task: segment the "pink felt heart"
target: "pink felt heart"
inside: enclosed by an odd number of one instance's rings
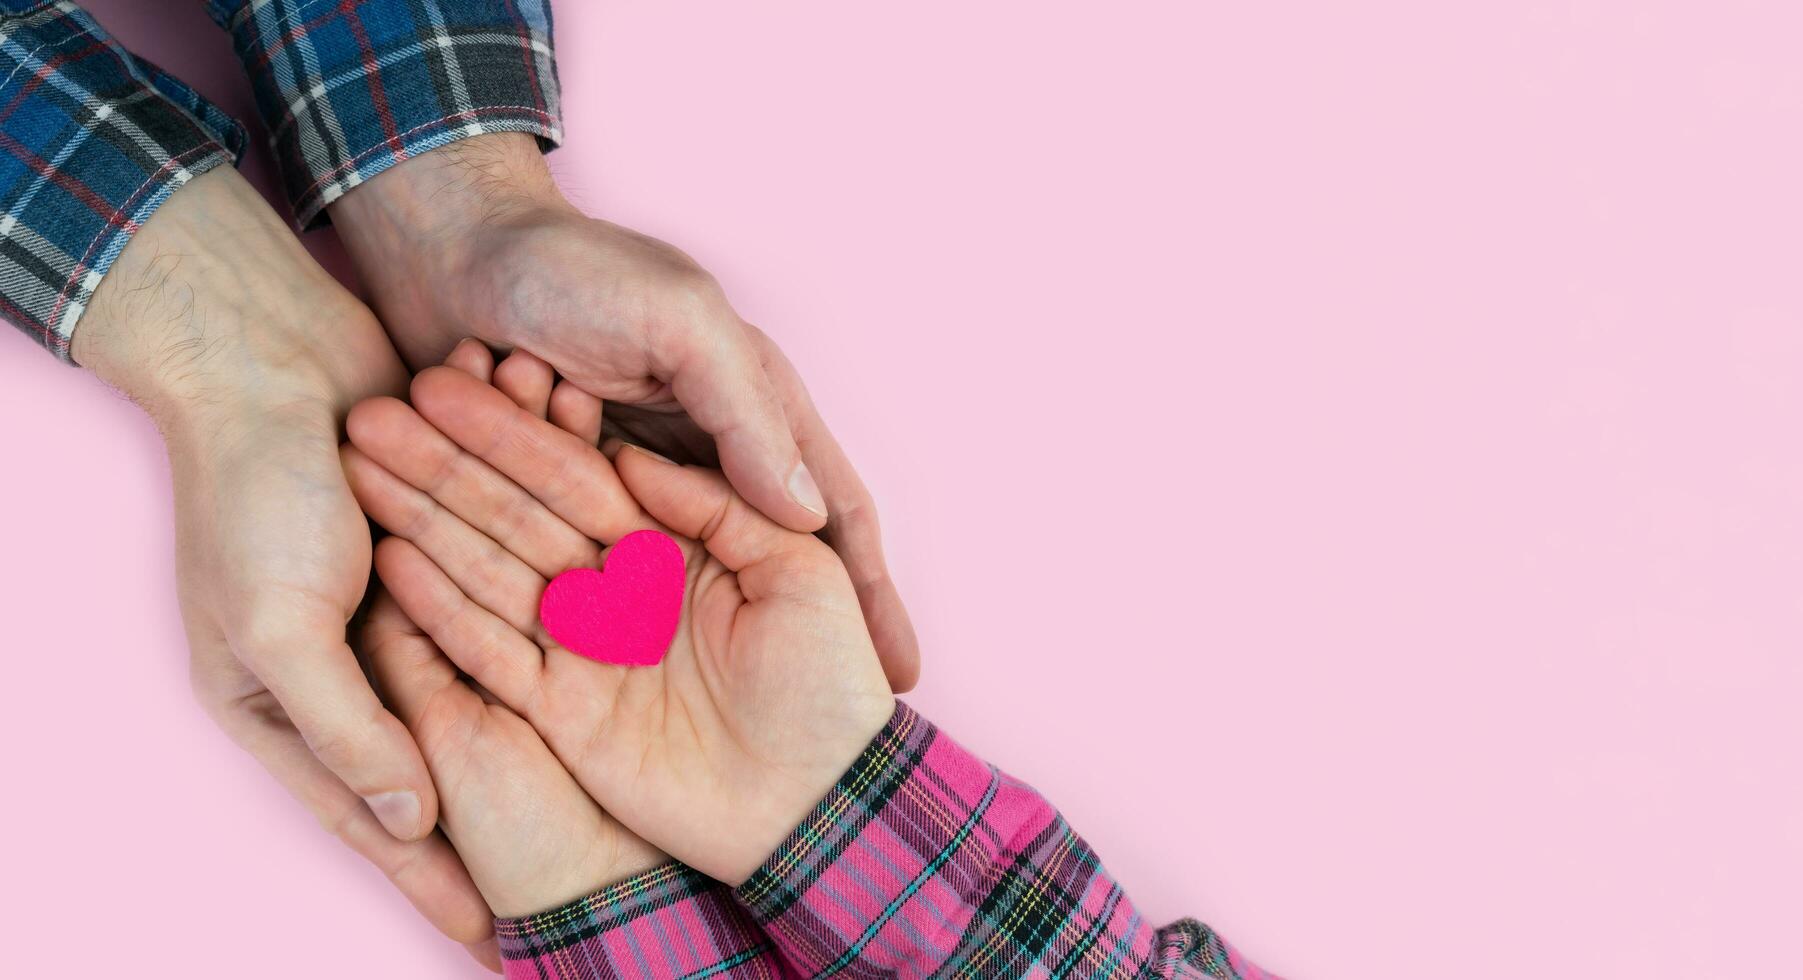
[[[685,561],[680,547],[668,535],[644,529],[627,535],[616,543],[605,558],[605,571],[581,567],[559,574],[547,587],[541,599],[540,618],[547,632],[568,650],[599,662],[630,665],[654,665],[663,659],[678,627],[685,584]]]

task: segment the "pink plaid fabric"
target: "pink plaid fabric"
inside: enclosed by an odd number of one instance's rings
[[[681,865],[671,863],[555,910],[524,918],[498,920],[496,928],[507,978],[646,978],[652,980],[711,977],[738,980],[781,980],[790,976],[768,940],[732,898],[729,888]]]
[[[1271,978],[1200,923],[1187,919],[1159,929],[1148,924],[1092,851],[1043,797],[969,753],[903,704],[890,722],[816,809],[753,877],[733,892],[673,865],[554,913],[499,924],[510,976],[543,978],[769,976],[880,978],[955,977],[1060,978],[1139,978],[1257,980]]]

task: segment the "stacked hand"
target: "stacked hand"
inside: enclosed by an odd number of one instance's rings
[[[370,625],[378,677],[418,739],[441,790],[445,825],[493,905],[537,910],[647,868],[659,855],[594,810],[588,796],[663,851],[727,883],[746,879],[831,786],[893,712],[893,702],[844,566],[819,539],[782,528],[750,507],[713,471],[676,465],[641,449],[616,446],[613,463],[593,445],[602,424],[601,403],[566,381],[554,387],[549,365],[518,352],[489,374],[484,350],[460,347],[448,367],[426,370],[413,382],[411,407],[393,399],[368,400],[352,411],[344,465],[360,504],[393,534],[377,548],[376,565],[399,610],[384,601]],[[606,543],[648,526],[668,531],[686,551],[688,574],[681,623],[666,659],[654,667],[625,667],[591,662],[556,645],[538,623],[537,602],[549,578],[568,568],[601,564]],[[534,828],[480,827],[509,811],[598,842],[590,865],[553,853],[562,839]],[[546,874],[550,886],[527,896],[509,875],[518,867],[581,868],[576,880]],[[534,730],[557,761],[501,765],[530,749]],[[500,703],[489,703],[457,680],[453,664]],[[558,784],[567,768],[588,798]]]
[[[480,945],[492,934],[490,915],[452,849],[435,830],[438,802],[425,763],[405,727],[382,707],[346,642],[346,624],[363,599],[372,562],[368,528],[342,473],[337,451],[340,420],[358,398],[405,387],[405,371],[372,314],[313,261],[290,232],[238,173],[220,168],[179,190],[137,233],[104,279],[75,336],[75,358],[148,409],[164,434],[176,489],[179,593],[192,651],[192,681],[198,700],[233,738],[252,753],[331,830],[384,871],[434,923],[458,941]]]
[[[537,415],[535,432],[567,449],[568,470],[532,471],[504,458],[489,461],[545,502],[498,519],[541,530],[544,540],[506,541],[512,563],[539,576],[592,557],[614,528],[662,522],[714,550],[690,585],[707,597],[685,629],[689,650],[647,678],[589,677],[595,667],[540,646],[536,661],[517,643],[479,679],[532,722],[594,796],[630,822],[665,821],[652,839],[681,858],[723,811],[686,810],[670,801],[695,788],[655,781],[724,779],[769,835],[843,753],[806,740],[758,742],[814,672],[756,644],[754,621],[776,631],[824,612],[771,590],[793,570],[832,584],[834,622],[873,642],[888,684],[820,716],[848,733],[869,727],[891,689],[907,690],[919,672],[915,636],[886,570],[872,501],[780,351],[732,311],[714,281],[674,248],[579,213],[557,193],[529,136],[496,134],[467,139],[401,163],[335,202],[331,212],[376,306],[374,313],[322,271],[250,186],[232,170],[213,170],[176,191],[133,236],[101,283],[74,336],[74,357],[150,411],[165,435],[177,492],[180,590],[198,700],[334,832],[380,867],[438,927],[496,966],[489,909],[437,826],[444,821],[412,701],[393,695],[407,726],[379,702],[346,639],[347,624],[366,595],[372,556],[367,528],[335,451],[345,415],[360,398],[403,390],[406,362],[432,364],[463,334],[543,355],[492,367],[480,346],[460,352],[466,367],[509,388]],[[629,453],[618,476],[597,452],[601,398],[609,399],[608,429],[682,460],[718,464],[731,482]],[[429,572],[428,556],[455,570],[454,557],[387,546],[398,595],[413,603],[449,596]],[[465,636],[415,609],[454,661],[482,656]],[[762,840],[734,854],[700,855],[698,865],[725,875],[743,870]],[[674,766],[627,793],[621,775],[660,753]],[[515,602],[499,620],[529,645],[542,641]],[[728,684],[746,715],[695,700]],[[418,637],[395,636],[384,649],[425,662]],[[793,788],[791,797],[750,800],[764,779]],[[587,749],[572,744],[591,721],[608,730]],[[515,701],[585,685],[600,694]],[[432,421],[458,438],[453,408]],[[657,736],[691,723],[688,743]],[[468,508],[458,512],[471,526],[493,530]],[[416,392],[426,404],[439,380],[425,380]],[[405,621],[384,604],[378,623]],[[553,392],[549,365],[568,380]],[[572,480],[597,480],[597,497]],[[507,580],[508,596],[532,580]]]
[[[817,412],[795,370],[769,338],[736,315],[716,282],[680,250],[627,229],[585,216],[561,196],[532,137],[517,132],[467,138],[383,173],[332,206],[332,215],[370,290],[373,303],[406,361],[416,369],[438,364],[461,338],[474,337],[496,347],[525,349],[544,359],[575,388],[609,402],[610,426],[673,459],[717,465],[747,502],[782,525],[798,531],[822,530],[848,569],[893,689],[906,692],[918,678],[918,642],[886,568],[873,499]]]

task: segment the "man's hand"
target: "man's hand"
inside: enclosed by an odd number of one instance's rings
[[[782,528],[744,503],[717,471],[677,466],[638,448],[617,451],[617,468],[585,437],[603,417],[601,404],[566,382],[552,390],[550,367],[520,351],[494,372],[497,388],[449,367],[428,369],[413,381],[411,407],[394,399],[370,399],[350,415],[345,465],[354,494],[372,517],[393,532],[376,550],[376,568],[401,609],[458,668],[530,723],[581,786],[617,820],[694,869],[732,885],[747,880],[824,796],[893,714],[894,703],[844,567],[815,537]],[[687,576],[680,624],[661,663],[630,668],[573,654],[546,634],[537,612],[547,581],[569,568],[602,565],[602,547],[633,531],[662,526],[684,551]]]
[[[425,764],[406,728],[379,703],[346,640],[346,625],[364,596],[371,562],[370,532],[341,472],[337,447],[340,420],[357,398],[404,388],[405,372],[370,311],[318,267],[256,192],[234,171],[219,168],[177,191],[136,234],[102,282],[74,337],[76,359],[146,408],[164,433],[175,486],[180,597],[192,651],[192,681],[198,699],[232,738],[256,756],[329,829],[383,870],[442,931],[465,944],[491,943],[492,922],[462,864],[435,827],[438,802]],[[499,968],[493,949],[478,945],[478,957]]]
[[[582,213],[560,195],[530,135],[501,133],[468,138],[410,160],[376,177],[333,205],[330,212],[398,349],[416,370],[439,363],[463,336],[535,353],[581,389],[608,402],[610,423],[634,439],[682,462],[718,463],[739,493],[765,515],[796,531],[822,530],[850,572],[890,682],[897,692],[911,688],[918,676],[918,643],[884,560],[876,512],[869,493],[816,410],[793,367],[767,337],[738,317],[713,279],[679,249]]]

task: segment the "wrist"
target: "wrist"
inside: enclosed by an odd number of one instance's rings
[[[880,747],[890,726],[907,709],[886,690],[882,697],[846,699],[857,718],[843,731],[843,737],[823,737],[807,765],[785,772],[770,774],[761,781],[768,791],[739,807],[738,825],[743,829],[729,841],[723,841],[720,861],[707,861],[708,871],[723,882],[736,887],[745,883],[760,869],[793,849],[796,837],[825,807],[831,809],[843,785],[868,777],[871,757],[883,758]]]
[[[570,207],[557,188],[535,138],[528,133],[502,132],[469,137],[431,150],[391,167],[352,190],[328,207],[334,223],[345,237],[360,239],[377,236],[405,245],[457,244],[447,240],[472,226],[527,210]]]
[[[397,388],[405,378],[373,315],[315,262],[256,192],[235,172],[221,169],[199,177],[176,193],[137,232],[102,281],[75,334],[72,350],[76,360],[146,409],[164,428],[191,427],[204,432],[224,411],[238,415],[253,407],[318,405],[322,413],[342,415],[360,397]]]
[[[470,137],[432,150],[397,165],[367,181],[329,206],[332,220],[399,347],[420,367],[423,357],[435,362],[461,337],[453,317],[420,315],[421,311],[457,309],[485,250],[484,233],[544,215],[576,212],[556,186],[533,135],[505,131]],[[445,335],[424,337],[415,334],[437,331]]]

